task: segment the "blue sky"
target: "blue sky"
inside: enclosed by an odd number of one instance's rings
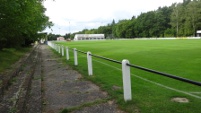
[[[102,25],[107,25],[107,24],[112,22],[113,19],[117,22],[122,19],[129,19],[133,16],[137,16],[142,13],[140,12],[145,12],[155,10],[159,8],[157,7],[169,6],[173,3],[180,3],[184,0],[53,0],[47,0],[43,3],[46,9],[46,15],[50,17],[50,22],[51,20],[54,24],[51,31],[50,29],[46,29],[45,32],[64,35],[65,34],[70,32],[71,33],[75,32],[80,31],[86,28],[87,29],[97,28]]]

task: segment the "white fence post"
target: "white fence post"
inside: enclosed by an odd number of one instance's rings
[[[56,50],[58,53],[58,48],[56,43],[55,46]]]
[[[51,42],[52,47],[54,50],[54,44],[55,43]],[[48,40],[48,42],[49,42],[49,41]]]
[[[57,51],[59,54],[59,45],[57,45]]]
[[[53,42],[51,42],[52,43],[52,47],[55,51],[55,47]]]
[[[131,90],[131,86],[130,73],[130,66],[128,66],[126,65],[130,62],[127,60],[123,60],[122,63],[122,68],[123,80],[123,84],[124,96],[124,100],[127,101],[132,100]]]
[[[61,49],[59,44],[58,47],[59,55],[61,53]]]
[[[66,49],[66,59],[69,60],[69,51],[67,46]]]
[[[56,44],[54,42],[54,48],[57,52]]]
[[[60,46],[62,47],[62,56],[64,56],[64,46]]]
[[[92,63],[92,59],[91,52],[87,52],[87,56],[88,68],[88,73],[89,75],[93,75]]]
[[[57,48],[59,54],[59,45],[57,45]]]
[[[76,48],[72,49],[74,50],[74,65],[77,66],[78,65],[77,54],[77,49]]]

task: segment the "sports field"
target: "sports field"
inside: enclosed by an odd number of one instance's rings
[[[86,55],[78,52],[78,66],[73,66],[74,63],[72,50],[70,50],[70,60],[66,63],[72,66],[76,69],[82,73],[86,78],[91,80],[95,83],[99,85],[102,89],[107,91],[117,102],[121,108],[129,112],[154,113],[199,113],[201,105],[201,87],[182,82],[147,72],[142,71],[131,67],[132,100],[132,101],[125,103],[123,98],[121,65],[117,64],[97,58],[93,58],[93,67],[94,75],[90,77],[87,74],[87,66]],[[176,75],[185,78],[196,81],[201,82],[201,40],[184,40],[122,40],[100,41],[89,41],[67,42],[60,42],[59,44],[67,46],[71,48],[76,48],[85,52],[89,51],[94,54],[120,61],[124,59],[129,59],[130,63],[163,72]],[[187,103],[181,103],[170,101],[175,97],[180,97],[188,99],[190,101]]]

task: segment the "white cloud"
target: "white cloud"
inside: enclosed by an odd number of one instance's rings
[[[177,2],[181,2],[184,0],[54,0],[56,1],[50,0],[46,0],[43,5],[47,8],[46,15],[50,17],[50,20],[56,25],[51,29],[53,29],[53,33],[62,34],[62,35],[71,32],[75,32],[83,30],[85,28],[89,29],[94,28],[96,28],[101,25],[105,25],[109,23],[114,19],[117,21],[123,19],[129,19],[133,16],[137,16],[138,15],[142,12],[146,12],[151,10],[155,10],[160,6],[169,6],[173,3]],[[46,31],[50,32],[50,29]]]

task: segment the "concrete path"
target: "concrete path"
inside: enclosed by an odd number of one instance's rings
[[[41,67],[42,83],[42,103],[43,107],[42,112],[45,113],[58,113],[64,111],[62,112],[84,113],[123,113],[123,111],[119,110],[114,102],[115,101],[110,100],[106,92],[101,91],[98,86],[97,86],[89,81],[83,80],[82,75],[68,66],[64,66],[60,60],[59,61],[59,57],[54,54],[53,53],[48,46],[44,45],[40,46],[41,52],[41,63],[42,69]]]

